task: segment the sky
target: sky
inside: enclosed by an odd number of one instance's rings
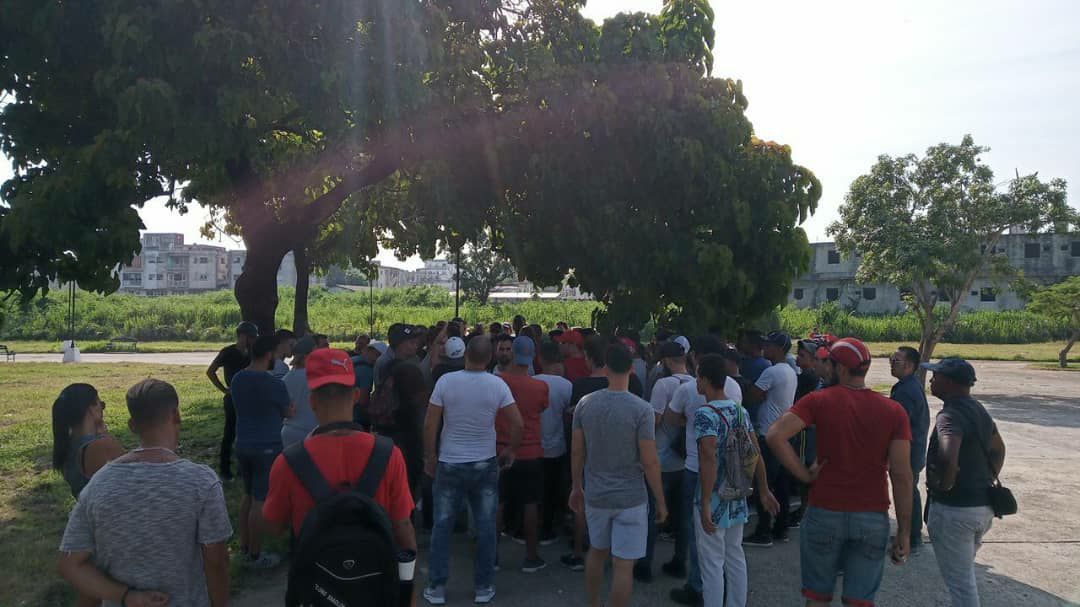
[[[791,145],[794,161],[813,170],[824,185],[818,212],[803,225],[812,241],[827,240],[826,228],[835,218],[851,180],[868,171],[879,155],[921,154],[930,146],[943,142],[958,143],[965,134],[972,134],[976,143],[993,149],[984,158],[1002,181],[1013,175],[1038,171],[1041,178],[1061,177],[1068,180],[1071,205],[1080,206],[1080,44],[1075,28],[1080,22],[1080,0],[961,0],[853,1],[760,0],[756,2],[713,2],[716,36],[714,76],[742,79],[749,104],[748,114],[759,137]],[[184,231],[188,242],[208,242],[197,234],[206,212],[196,206],[183,218],[157,204],[149,204],[140,212],[149,231]],[[589,0],[584,14],[599,21],[620,11],[659,12],[663,0]],[[391,265],[417,267],[419,259],[403,263],[384,251],[378,259]],[[216,244],[241,248],[242,243],[227,240]],[[0,182],[10,170],[0,162]]]

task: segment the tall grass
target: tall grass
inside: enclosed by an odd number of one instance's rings
[[[222,291],[205,294],[151,298],[117,294],[106,297],[79,292],[76,301],[76,340],[99,340],[128,335],[145,341],[189,341],[228,342],[233,336],[231,332],[242,316],[231,292]],[[454,316],[453,296],[448,291],[431,287],[375,290],[371,301],[368,292],[334,293],[315,287],[309,297],[309,321],[314,330],[329,334],[334,341],[349,340],[358,332],[373,331],[383,337],[391,323],[400,322],[431,325]],[[918,341],[921,332],[919,322],[913,313],[888,316],[858,316],[843,311],[839,306],[827,305],[819,309],[784,308],[777,313],[780,327],[794,335],[807,335],[814,327],[840,335],[855,335],[869,341]],[[1064,340],[1069,329],[1065,324],[1025,311],[963,313],[944,340],[953,343],[1031,343]],[[468,323],[507,321],[518,313],[548,329],[559,321],[587,327],[598,304],[585,301],[549,301],[531,300],[518,303],[478,305],[472,302],[463,303],[460,314]],[[24,308],[10,302],[0,308],[0,315],[7,319],[0,329],[0,340],[58,340],[67,337],[67,307],[65,294],[55,293]],[[292,327],[294,290],[282,288],[276,318],[278,326]],[[370,304],[374,307],[374,318],[370,318]]]
[[[177,340],[226,342],[233,338],[233,329],[241,319],[240,311],[232,292],[220,291],[211,293],[153,298],[121,294],[106,296],[80,292],[76,296],[75,339],[98,340],[125,336],[147,341],[166,341]],[[398,322],[431,325],[454,316],[453,296],[445,290],[427,287],[404,288],[375,290],[371,301],[367,291],[356,293],[332,293],[322,288],[312,288],[308,299],[309,321],[314,330],[328,334],[333,340],[350,340],[359,332],[373,331],[384,337],[390,324]],[[547,301],[531,300],[518,303],[478,305],[472,302],[463,302],[459,313],[468,323],[508,321],[516,314],[523,314],[529,322],[552,328],[559,320],[582,326],[588,325],[597,303],[586,301]],[[68,337],[67,294],[52,293],[24,307],[9,301],[3,311],[6,321],[0,329],[0,338],[12,340],[58,340]],[[291,327],[293,321],[294,289],[281,289],[276,317],[277,326]],[[374,318],[370,318],[373,302]]]

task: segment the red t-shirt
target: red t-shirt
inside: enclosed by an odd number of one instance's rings
[[[356,484],[367,465],[375,444],[374,435],[364,432],[356,432],[348,435],[320,434],[305,439],[304,445],[317,467],[331,487]],[[269,492],[263,507],[263,518],[278,524],[291,520],[294,531],[299,533],[305,517],[315,504],[313,499],[286,461],[284,455],[279,455],[271,468]],[[383,478],[376,492],[375,501],[385,509],[392,521],[401,521],[409,518],[414,508],[404,459],[400,450],[395,445]]]
[[[523,375],[512,375],[506,374],[500,376],[509,387],[522,417],[524,424],[521,444],[516,454],[516,459],[523,460],[539,459],[543,457],[541,422],[541,414],[549,406],[549,388],[545,382]],[[510,426],[505,414],[501,410],[496,418],[497,443],[501,449],[509,444]]]
[[[806,424],[816,426],[818,448],[817,457],[824,465],[810,490],[809,500],[811,505],[829,510],[847,512],[886,512],[890,505],[887,476],[889,445],[894,440],[912,440],[907,414],[900,404],[870,389],[856,389],[838,385],[804,396],[790,410]]]
[[[573,358],[566,358],[564,361],[564,377],[572,383],[579,379],[590,376],[591,371],[584,357],[577,357]]]

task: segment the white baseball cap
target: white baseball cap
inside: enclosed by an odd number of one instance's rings
[[[678,344],[683,348],[684,354],[690,353],[691,347],[690,342],[687,337],[679,335],[681,336],[676,337],[673,341]]]
[[[368,347],[377,351],[380,355],[385,354],[388,347],[386,343],[379,341],[374,341],[369,344]]]
[[[458,359],[464,356],[466,349],[466,343],[459,337],[454,336],[447,339],[444,348],[446,356],[450,359]]]

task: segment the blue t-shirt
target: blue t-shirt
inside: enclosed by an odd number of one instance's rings
[[[266,371],[242,370],[234,376],[230,389],[237,417],[236,449],[281,449],[282,445],[280,433],[284,416],[290,405],[290,397],[284,383]]]
[[[724,450],[723,448],[728,434],[728,428],[739,421],[741,406],[730,400],[720,400],[711,402],[696,410],[694,422],[694,429],[697,440],[712,436],[716,437],[718,481],[713,487],[719,486],[719,477],[723,475],[726,466]],[[745,498],[729,501],[721,500],[715,490],[711,497],[712,522],[719,528],[727,528],[746,523],[749,518],[748,502]],[[753,427],[745,410],[741,410],[742,422],[750,433],[754,432]],[[696,488],[695,504],[700,508],[702,500],[700,484]],[[725,421],[720,420],[721,413]]]
[[[922,471],[926,463],[927,445],[930,422],[930,415],[928,405],[923,386],[913,374],[898,381],[892,388],[890,397],[901,405],[905,410],[908,416],[912,434],[911,449],[911,463],[913,472],[917,474]]]
[[[356,387],[366,391],[370,392],[374,384],[374,375],[375,373],[374,366],[366,361],[361,357],[358,356],[351,359],[354,365],[354,369],[356,381]]]
[[[747,357],[740,362],[740,375],[746,378],[752,383],[757,382],[763,372],[773,365],[770,361],[762,357],[753,358]]]

